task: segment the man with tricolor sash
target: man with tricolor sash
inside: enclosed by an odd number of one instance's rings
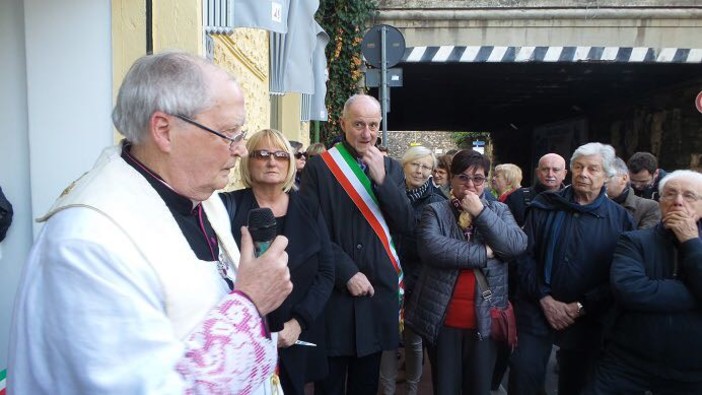
[[[399,340],[400,310],[403,292],[403,276],[392,235],[409,231],[412,226],[412,209],[404,191],[404,176],[399,163],[381,153],[375,145],[381,120],[381,108],[377,100],[371,96],[356,94],[345,103],[340,123],[345,139],[328,151],[308,161],[303,175],[301,190],[310,205],[319,206],[326,220],[334,250],[336,269],[335,287],[328,304],[326,316],[327,336],[326,343],[329,366],[329,374],[326,379],[315,384],[315,394],[371,394],[377,392],[381,351],[396,349]]]

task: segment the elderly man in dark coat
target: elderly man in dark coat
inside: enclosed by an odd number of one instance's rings
[[[399,341],[399,317],[401,294],[402,272],[392,239],[394,234],[409,233],[414,223],[413,210],[405,193],[404,174],[399,163],[383,155],[375,146],[381,119],[381,110],[378,101],[373,97],[359,94],[353,96],[346,102],[340,123],[345,135],[344,140],[328,151],[311,159],[307,164],[303,174],[301,191],[308,204],[320,206],[329,231],[336,265],[335,286],[327,307],[326,324],[329,373],[327,378],[315,384],[316,394],[373,394],[377,392],[381,351],[396,349]]]
[[[537,178],[537,182],[533,186],[529,187],[519,188],[509,195],[505,201],[519,226],[523,226],[526,218],[526,212],[531,203],[539,193],[546,191],[557,191],[564,187],[563,182],[567,174],[566,163],[564,158],[555,153],[547,153],[541,157],[535,170]]]
[[[655,228],[623,233],[616,248],[611,269],[611,285],[617,307],[612,335],[603,358],[598,362],[592,394],[702,394],[702,388],[702,258],[701,219],[702,213],[702,174],[687,170],[679,170],[671,173],[660,181],[660,206],[663,219]]]
[[[572,185],[558,192],[545,192],[537,196],[530,208],[524,228],[529,240],[526,254],[516,260],[519,279],[515,308],[520,343],[512,356],[510,367],[509,393],[531,395],[538,393],[543,388],[546,367],[553,343],[560,346],[558,394],[580,394],[591,374],[602,341],[602,319],[610,307],[612,298],[609,288],[609,271],[613,252],[620,233],[634,228],[631,218],[623,208],[606,197],[604,181],[613,175],[614,148],[600,143],[589,143],[578,148],[571,157]]]

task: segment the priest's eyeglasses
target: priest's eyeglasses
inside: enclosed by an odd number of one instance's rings
[[[174,116],[186,122],[203,130],[218,136],[228,141],[230,149],[239,142],[245,138],[247,131],[245,130],[235,133],[230,137],[225,134],[221,132],[216,131],[210,128],[205,126],[194,120],[184,116],[180,115],[176,115]]]

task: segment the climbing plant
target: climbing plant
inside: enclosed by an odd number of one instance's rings
[[[321,0],[316,16],[318,22],[330,36],[330,41],[326,48],[326,53],[329,72],[329,79],[327,83],[327,90],[326,103],[329,119],[321,124],[320,133],[320,141],[327,144],[342,133],[338,122],[345,102],[351,95],[359,92],[359,82],[362,77],[361,67],[362,63],[361,46],[362,39],[370,21],[377,11],[377,0]]]

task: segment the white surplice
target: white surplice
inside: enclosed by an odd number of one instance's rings
[[[119,146],[105,151],[94,167],[57,201],[29,256],[18,288],[11,331],[8,373],[9,394],[113,394],[254,393],[272,375],[276,361],[276,344],[264,336],[262,321],[254,305],[245,297],[236,293],[230,294],[214,263],[198,260],[162,199],[143,177],[121,159]],[[220,240],[220,256],[231,265],[230,272],[235,273],[239,253],[231,236],[225,209],[215,194],[203,205]]]

